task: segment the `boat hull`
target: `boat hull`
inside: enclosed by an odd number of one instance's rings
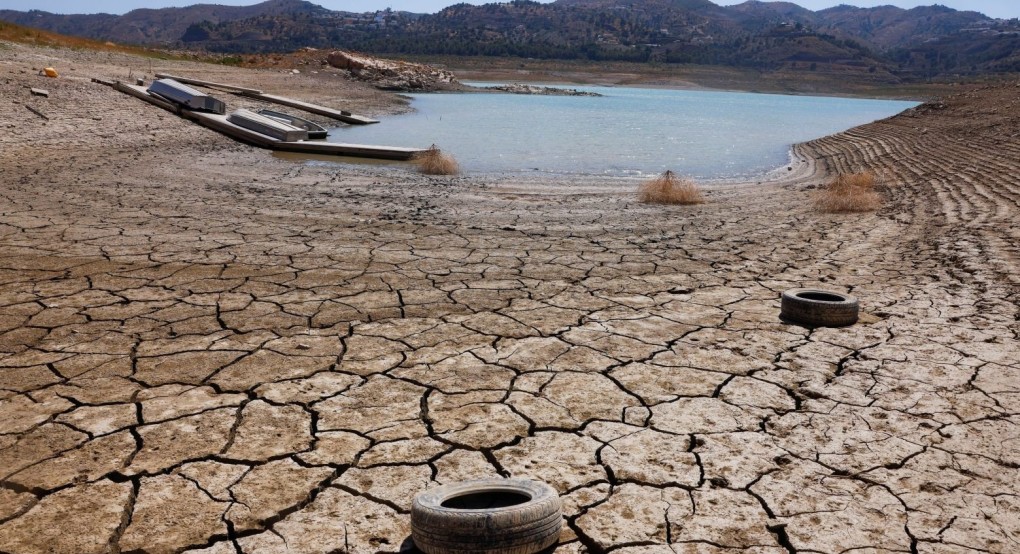
[[[238,109],[230,114],[228,121],[236,125],[281,141],[290,142],[307,140],[309,136],[308,131],[273,118],[258,114],[245,109]]]
[[[289,114],[267,109],[262,109],[257,114],[284,122],[297,128],[305,129],[308,133],[308,138],[314,140],[325,139],[328,135],[328,131],[323,127],[313,122],[303,118]]]
[[[221,114],[225,114],[226,107],[224,102],[181,83],[171,79],[159,79],[152,82],[148,88],[148,92],[159,96],[188,109]]]

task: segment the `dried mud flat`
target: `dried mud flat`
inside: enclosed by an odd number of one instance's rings
[[[631,185],[593,181],[559,183],[419,176],[402,170],[295,163],[240,145],[89,81],[146,59],[10,46],[0,65],[0,553],[372,553],[409,549],[408,508],[414,493],[443,482],[506,474],[545,480],[561,492],[568,518],[557,552],[1015,552],[1020,550],[1020,334],[1017,272],[1020,243],[1020,87],[983,89],[797,148],[800,161],[784,182],[710,187],[704,206],[669,208],[636,204]],[[404,109],[395,98],[328,77],[292,76],[162,62],[160,68],[251,84],[372,114]],[[851,291],[864,303],[863,319],[852,328],[811,330],[777,320],[779,292],[804,285]],[[876,169],[888,177],[885,206],[873,215],[820,215],[810,209],[809,195],[828,170]],[[60,80],[41,81],[30,69],[52,64],[76,66]],[[29,98],[27,86],[46,86],[50,99]],[[45,124],[22,105],[47,113]]]

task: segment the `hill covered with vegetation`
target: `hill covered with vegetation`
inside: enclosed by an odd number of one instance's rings
[[[750,1],[725,8],[707,0],[558,0],[549,4],[522,0],[482,5],[457,4],[434,14],[385,11],[361,14],[329,10],[303,0],[272,0],[251,6],[237,7],[202,5],[180,8],[135,10],[124,15],[63,15],[34,11],[0,11],[0,19],[94,39],[223,53],[285,52],[304,47],[335,48],[394,55],[508,56],[545,59],[621,61],[718,65],[764,70],[837,71],[877,80],[928,79],[940,77],[1020,71],[1020,21],[995,20],[976,12],[933,6],[905,10],[891,6],[856,8],[845,5],[815,12],[787,2]]]

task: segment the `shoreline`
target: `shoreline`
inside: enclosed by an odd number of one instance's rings
[[[516,178],[543,181],[582,180],[596,180],[619,181],[621,185],[637,183],[655,177],[659,173],[645,173],[638,170],[631,170],[621,173],[541,170],[537,169],[508,169],[501,171],[465,171],[463,175],[481,179]],[[796,161],[795,150],[797,142],[786,147],[786,161],[777,163],[773,166],[755,173],[747,172],[737,176],[694,177],[700,185],[730,185],[745,182],[754,182],[758,183],[782,180],[784,172]],[[408,99],[408,112],[417,112],[414,102],[416,96],[452,94],[471,94],[479,91],[470,89],[476,86],[472,83],[463,83],[469,89],[465,90],[451,90],[409,93],[401,93],[401,97]],[[642,87],[607,87],[603,85],[590,85],[591,89],[635,88],[639,89]],[[528,83],[521,83],[526,86],[559,86],[551,83]],[[347,142],[339,133],[332,140]],[[733,92],[705,89],[701,92]],[[609,93],[598,90],[599,95],[609,96]],[[816,96],[816,98],[838,98],[835,96]],[[803,141],[808,142],[824,137],[820,136]],[[883,102],[891,101],[887,99],[868,99]],[[338,130],[342,133],[342,127],[334,127],[330,130]],[[859,100],[861,98],[845,97],[837,97]],[[836,134],[847,130],[843,129],[830,134]],[[508,91],[501,94],[515,94]],[[456,157],[458,152],[450,152]],[[366,165],[376,165],[373,161]],[[398,163],[392,167],[402,167]],[[899,115],[894,114],[881,119]],[[378,140],[386,142],[386,138]]]
[[[511,84],[520,82],[526,84],[559,88],[593,87],[616,88],[627,88],[659,90],[722,92],[788,96],[865,99],[872,100],[892,100],[924,102],[932,97],[917,94],[909,95],[879,95],[875,93],[868,93],[809,91],[782,91],[760,90],[745,88],[720,88],[695,84],[665,84],[645,83],[623,84],[600,83],[594,78],[589,81],[537,81],[522,79],[499,79],[494,77],[490,80],[477,76],[467,80],[474,83]],[[424,92],[413,94],[441,94],[467,92],[474,91],[448,90]]]
[[[804,75],[766,76],[754,71],[706,66],[685,66],[668,70],[662,67],[624,65],[608,72],[594,65],[575,68],[570,64],[545,63],[530,59],[519,63],[524,69],[503,67],[477,68],[460,59],[443,59],[436,65],[452,70],[461,80],[474,81],[508,82],[519,81],[560,84],[567,86],[591,85],[680,90],[704,90],[769,94],[831,96],[843,97],[922,101],[1004,81],[957,83],[872,84],[860,83],[848,88],[843,80],[830,76]],[[808,79],[798,83],[798,77]]]
[[[564,525],[554,554],[665,553],[688,547],[740,552],[1008,550],[1020,531],[1020,456],[1018,452],[1020,340],[1020,83],[978,89],[793,148],[794,170],[772,182],[706,186],[704,205],[663,206],[638,203],[635,191],[589,177],[552,184],[518,177],[426,176],[407,170],[291,162],[232,140],[90,81],[91,76],[125,79],[160,71],[253,87],[371,116],[408,109],[399,97],[327,74],[298,75],[97,52],[10,46],[0,65],[0,168],[0,551],[12,554],[139,552],[206,554],[397,554],[410,548],[410,505],[415,493],[446,483],[486,477],[524,477],[548,482],[563,499]],[[848,328],[807,328],[779,319],[781,293],[794,288],[832,289],[860,299],[861,320]],[[883,205],[876,213],[822,214],[812,209],[812,192],[831,175],[863,170],[878,174]],[[61,79],[37,77],[33,68],[57,66]],[[232,107],[257,107],[251,100],[227,96]],[[31,96],[29,88],[47,88],[49,97]]]

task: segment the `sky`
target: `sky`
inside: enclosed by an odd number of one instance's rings
[[[97,13],[101,12],[121,14],[136,8],[156,8],[174,6],[185,6],[197,3],[206,3],[230,5],[254,5],[258,0],[92,0],[85,2],[78,0],[0,0],[0,9],[10,9],[24,11],[35,9],[58,13]],[[960,10],[978,11],[992,17],[1005,18],[1020,18],[1020,0],[789,0],[814,11],[840,4],[848,4],[863,7],[868,7],[891,4],[906,8],[937,3]],[[457,3],[462,0],[310,0],[328,9],[357,12],[373,11],[388,8],[423,13],[433,13],[449,5]],[[728,5],[740,3],[745,0],[714,0],[717,4]],[[482,4],[494,0],[467,0],[473,4]]]

